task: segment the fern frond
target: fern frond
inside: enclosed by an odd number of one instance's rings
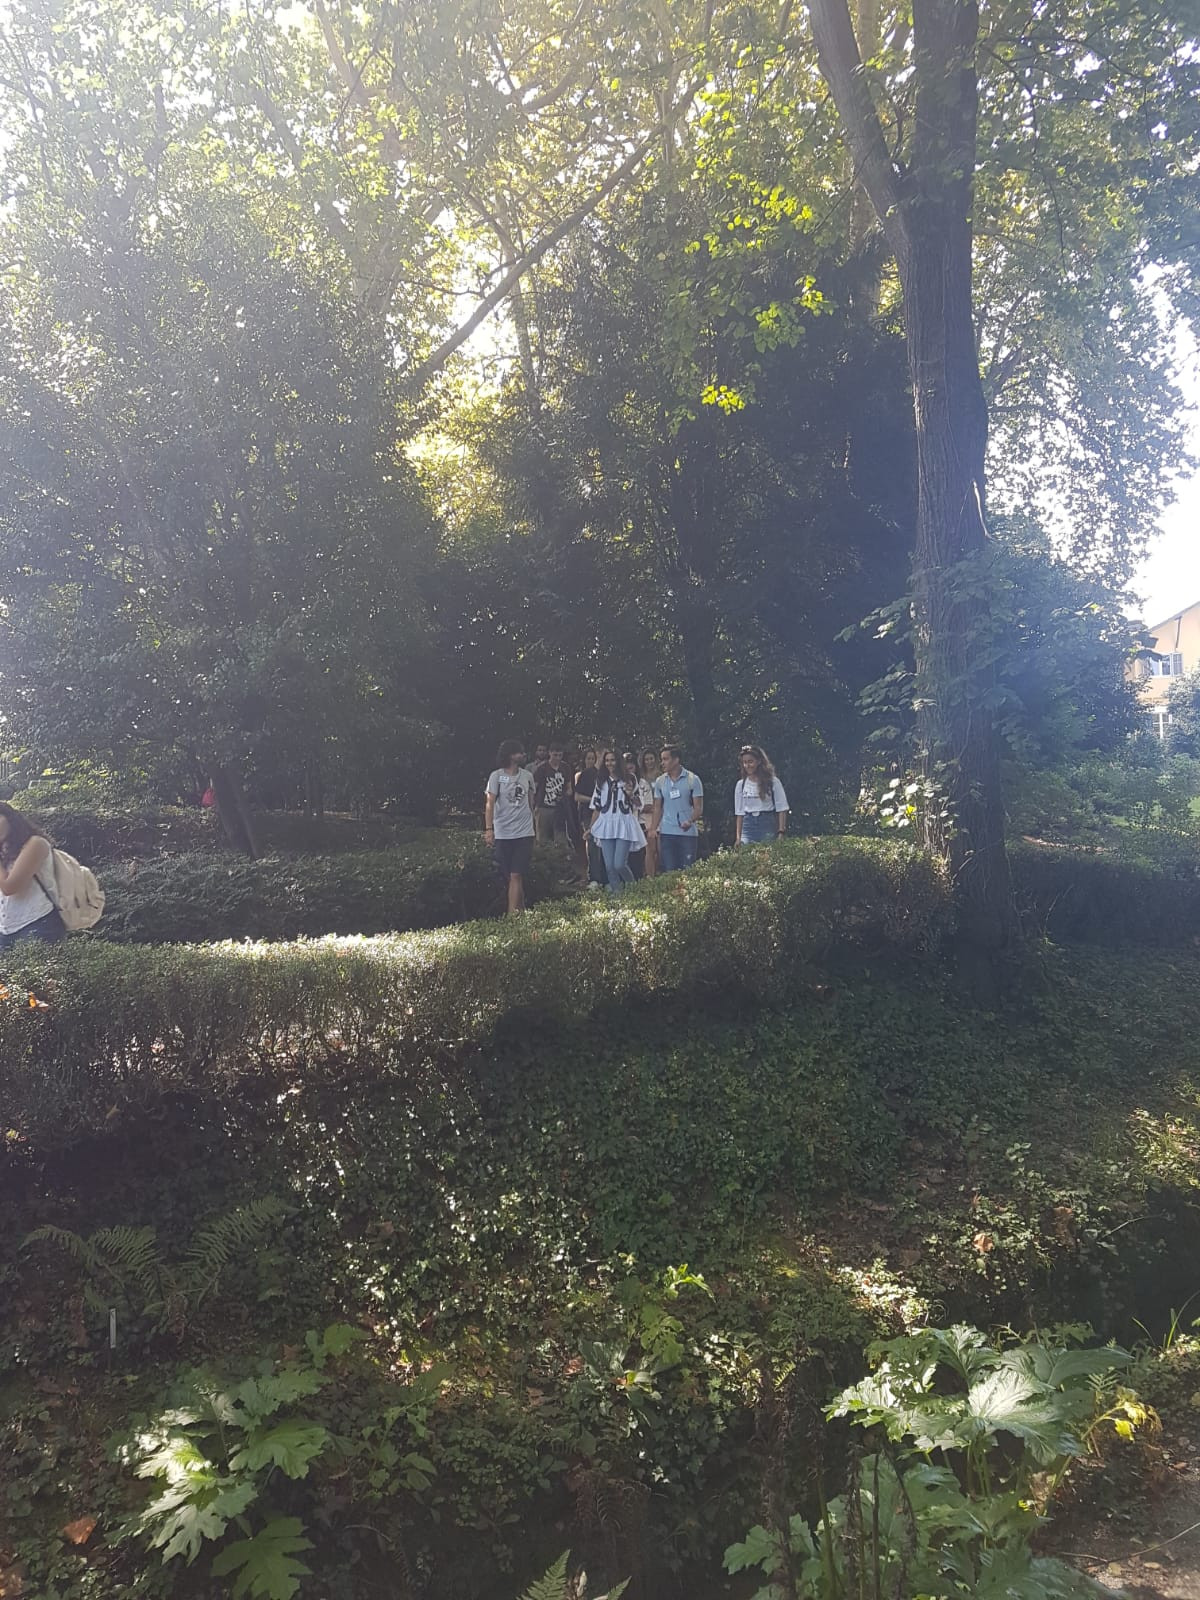
[[[89,1237],[88,1244],[104,1261],[110,1273],[119,1280],[132,1280],[148,1295],[156,1290],[165,1265],[157,1243],[156,1231],[148,1226],[138,1228],[119,1226],[98,1230]]]
[[[253,1201],[223,1216],[215,1218],[198,1228],[183,1262],[183,1271],[188,1285],[198,1304],[214,1286],[222,1273],[234,1258],[256,1248],[269,1231],[280,1223],[286,1214],[286,1207],[274,1197],[267,1196]]]
[[[94,1277],[102,1275],[105,1265],[90,1242],[71,1230],[52,1225],[45,1225],[29,1233],[22,1242],[22,1249],[42,1242],[58,1248],[86,1272]]]
[[[527,1590],[521,1600],[566,1600],[567,1590],[567,1565],[569,1552],[564,1552],[544,1576]]]

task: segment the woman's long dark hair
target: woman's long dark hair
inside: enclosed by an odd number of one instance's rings
[[[774,786],[776,778],[775,769],[763,749],[759,745],[749,744],[742,747],[739,756],[739,778],[745,779],[745,774],[741,767],[741,758],[748,754],[756,758],[758,765],[757,776],[759,799],[770,799],[774,809]],[[767,796],[763,795],[764,783],[767,787]]]
[[[23,847],[31,837],[47,837],[43,830],[34,825],[27,817],[5,802],[0,802],[0,816],[6,819],[10,825],[7,835],[0,843],[0,862],[7,867],[11,866]]]

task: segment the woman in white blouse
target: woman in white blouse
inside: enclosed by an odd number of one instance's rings
[[[763,749],[756,745],[744,745],[740,752],[741,777],[735,787],[734,806],[736,821],[737,845],[767,842],[785,834],[788,814],[788,800],[784,789]]]
[[[605,751],[599,768],[600,774],[593,794],[591,819],[588,831],[599,847],[603,856],[609,892],[615,892],[636,879],[628,864],[630,851],[645,848],[646,838],[638,819],[639,799],[635,774],[622,768],[621,759],[612,751]]]
[[[27,818],[8,804],[0,803],[0,950],[7,949],[19,940],[53,943],[63,938],[66,930],[48,890],[53,871],[50,842]]]

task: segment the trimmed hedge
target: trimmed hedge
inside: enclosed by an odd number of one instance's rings
[[[400,932],[486,917],[504,909],[501,888],[488,851],[479,834],[430,829],[401,847],[385,851],[298,858],[268,857],[255,861],[229,855],[191,854],[111,866],[99,874],[107,898],[106,913],[96,932],[106,940],[125,943],[171,942],[191,943],[243,938],[276,940],[330,934]],[[555,892],[554,864],[537,851],[528,886],[532,900],[547,898]]]
[[[13,803],[46,830],[55,843],[89,865],[115,860],[138,859],[170,853],[224,849],[225,841],[218,819],[209,811],[169,808],[102,811],[35,803],[16,796]]]
[[[1160,865],[1122,858],[1113,853],[1020,843],[1010,849],[1014,889],[1026,922],[1056,941],[1082,942],[1112,947],[1133,944],[1164,949],[1200,941],[1200,856],[1178,853]]]
[[[166,854],[197,852],[227,853],[228,845],[216,813],[198,808],[175,808],[86,809],[71,805],[55,805],[17,794],[12,802],[43,826],[56,843],[89,864],[150,858]],[[317,818],[298,813],[257,813],[254,820],[260,848],[267,853],[294,854],[387,849],[411,841],[418,832],[411,821],[374,818],[360,820],[338,815]]]
[[[779,999],[801,973],[843,951],[916,955],[937,945],[951,926],[947,884],[932,863],[908,847],[871,840],[827,839],[732,855],[642,885],[618,900],[587,898],[537,909],[526,917],[409,934],[267,943],[124,947],[97,940],[77,940],[58,950],[20,945],[5,958],[9,992],[0,1001],[0,1126],[37,1146],[65,1145],[112,1123],[123,1106],[147,1105],[176,1089],[221,1089],[247,1073],[357,1059],[415,1065],[444,1044],[486,1043],[509,1029],[582,1021],[605,1007],[656,999],[687,1003],[715,990]]]

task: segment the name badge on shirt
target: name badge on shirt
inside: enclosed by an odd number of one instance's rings
[[[670,798],[678,800],[681,796],[681,789],[677,788],[670,789]]]

